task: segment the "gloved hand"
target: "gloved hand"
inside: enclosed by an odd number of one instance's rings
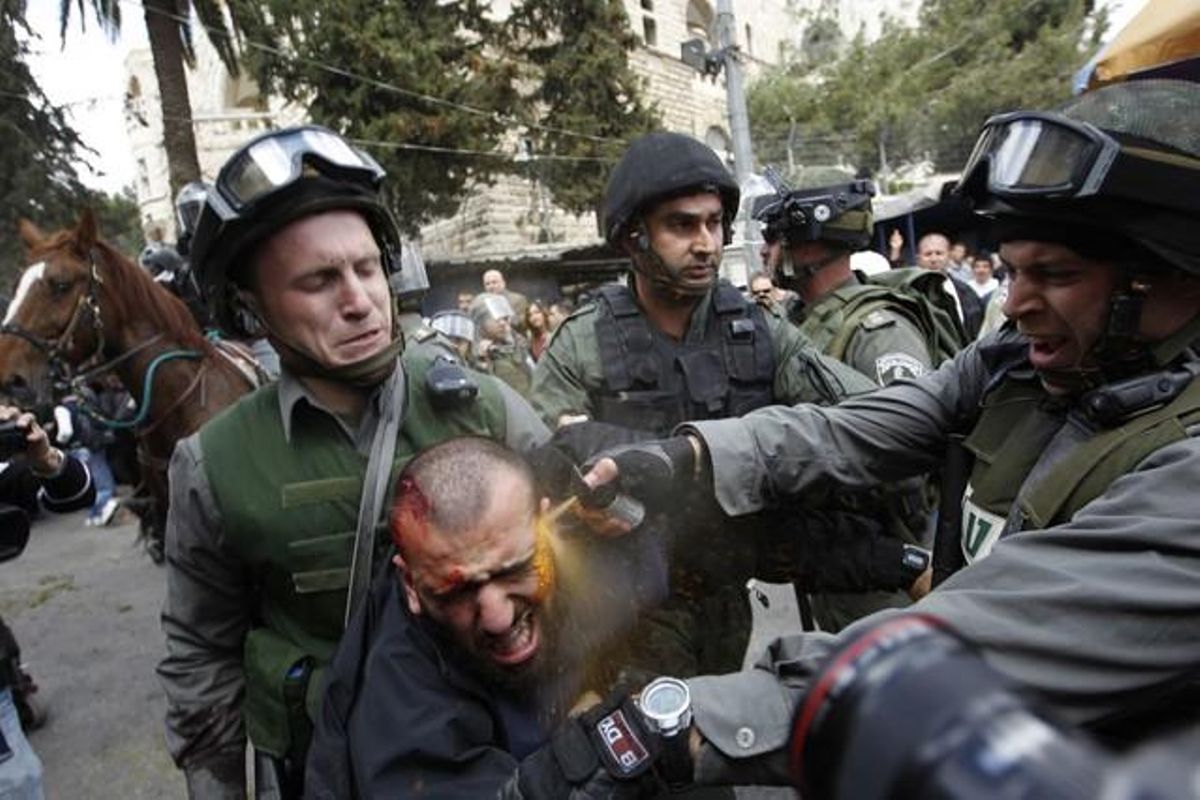
[[[615,476],[622,491],[651,506],[662,507],[678,499],[678,491],[693,481],[697,471],[697,461],[701,447],[698,440],[688,436],[675,437],[620,446],[606,451],[595,463],[586,478],[596,492],[612,481],[612,468],[604,464],[606,458],[616,466]]]
[[[223,752],[198,763],[192,763],[184,768],[188,800],[244,800],[246,793],[245,759],[241,752]]]
[[[517,772],[501,790],[498,796],[503,800],[629,800],[651,794],[657,785],[650,771],[661,750],[659,738],[647,729],[640,713],[630,697],[614,693],[607,700],[577,717],[570,718],[561,725],[548,743],[522,761]]]

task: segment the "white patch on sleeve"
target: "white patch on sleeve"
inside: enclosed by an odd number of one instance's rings
[[[46,264],[41,261],[27,268],[22,274],[14,296],[7,309],[3,322],[5,324],[9,324],[14,320],[23,301],[26,297],[32,285],[43,278]]]
[[[1005,518],[982,509],[970,500],[974,489],[969,485],[963,496],[961,526],[961,544],[966,563],[969,564],[988,556],[1004,529],[1006,522]]]
[[[876,359],[875,364],[877,376],[877,381],[881,386],[885,386],[900,378],[915,378],[925,374],[926,368],[918,359],[906,353],[898,352],[890,352],[882,355]]]

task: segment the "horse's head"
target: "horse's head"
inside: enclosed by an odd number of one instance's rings
[[[61,378],[68,366],[78,365],[102,346],[98,285],[101,280],[96,264],[97,228],[94,214],[89,209],[84,211],[75,228],[45,235],[29,220],[20,220],[19,233],[28,253],[29,266],[22,273],[0,328],[0,391],[27,407],[52,401],[55,378]]]

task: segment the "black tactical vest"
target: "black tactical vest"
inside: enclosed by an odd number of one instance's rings
[[[603,364],[604,386],[596,400],[597,420],[664,435],[682,421],[735,417],[772,403],[775,366],[773,343],[762,312],[725,281],[720,281],[710,295],[711,309],[700,343],[679,342],[650,325],[628,287],[612,284],[598,290],[595,331]]]

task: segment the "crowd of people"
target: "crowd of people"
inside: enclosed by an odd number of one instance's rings
[[[178,443],[171,462],[161,680],[168,699],[167,744],[195,800],[246,797],[248,772],[257,797],[622,798],[663,796],[791,796],[805,759],[806,706],[840,700],[821,672],[879,627],[920,618],[969,640],[989,666],[1074,726],[1127,746],[1192,723],[1200,641],[1193,479],[1200,474],[1200,207],[1199,86],[1177,81],[1142,81],[1100,89],[1053,110],[1009,113],[987,121],[956,194],[976,217],[979,248],[927,230],[905,265],[903,236],[892,230],[885,269],[857,269],[876,232],[871,181],[791,187],[781,181],[748,204],[763,233],[762,268],[740,289],[719,276],[742,190],[712,149],[684,134],[657,132],[632,140],[610,175],[600,207],[603,237],[630,265],[625,281],[596,286],[578,306],[525,297],[493,269],[451,309],[406,318],[404,242],[381,194],[386,175],[370,156],[317,125],[269,132],[240,147],[203,192],[186,227],[186,271],[211,321],[227,336],[266,342],[279,361],[278,377]]]

